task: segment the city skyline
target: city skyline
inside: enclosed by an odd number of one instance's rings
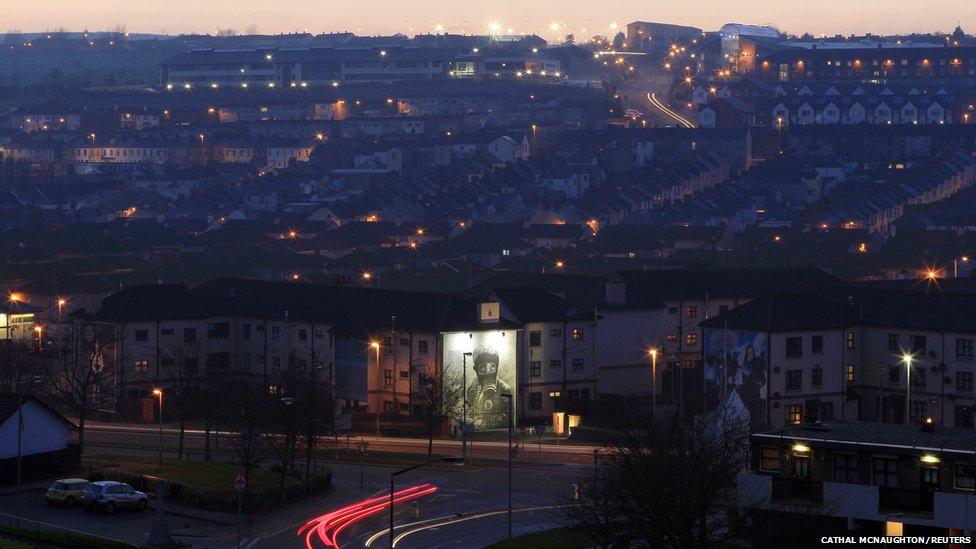
[[[679,4],[647,5],[631,0],[619,0],[604,4],[601,10],[592,5],[566,4],[549,0],[526,6],[513,0],[502,0],[486,7],[472,8],[465,4],[436,0],[424,4],[422,10],[391,13],[389,1],[375,0],[331,7],[305,0],[288,0],[275,4],[281,8],[269,13],[265,2],[217,0],[201,5],[190,0],[150,1],[120,5],[109,0],[94,0],[82,6],[65,0],[42,0],[34,3],[8,6],[4,31],[43,32],[58,29],[99,31],[124,26],[129,32],[166,34],[213,33],[220,29],[233,29],[240,33],[250,29],[269,34],[302,31],[317,33],[343,31],[376,35],[402,33],[410,35],[437,32],[472,34],[496,33],[537,34],[552,40],[573,33],[577,38],[623,30],[628,21],[645,20],[695,26],[711,31],[728,22],[773,25],[785,32],[823,34],[902,34],[952,31],[955,26],[976,17],[976,5],[967,6],[950,0],[881,2],[876,0],[860,2],[855,9],[840,0],[829,0],[815,4],[796,0],[783,1],[763,0],[743,6],[712,0],[704,0],[693,13]],[[374,19],[364,24],[360,18],[364,10],[374,15]],[[838,21],[834,14],[844,12],[843,21]],[[196,14],[188,20],[184,13]]]

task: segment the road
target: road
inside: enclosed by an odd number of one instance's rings
[[[86,428],[86,447],[99,448],[106,452],[115,447],[147,449],[157,448],[159,444],[159,431],[157,427],[148,426],[95,423]],[[534,437],[525,440],[517,456],[521,460],[534,460],[563,463],[592,463],[594,447],[585,445],[554,443],[536,444]],[[427,439],[365,436],[339,438],[340,448],[355,450],[357,439],[369,442],[368,450],[372,452],[386,452],[426,454],[428,443]],[[507,442],[493,441],[469,441],[469,456],[475,465],[479,459],[503,460],[507,458]],[[442,455],[461,455],[461,441],[449,439],[434,439],[434,453]],[[204,448],[203,430],[186,430],[185,447],[191,454],[201,454]],[[163,447],[168,452],[178,447],[178,429],[164,426],[163,433]],[[233,433],[221,433],[212,452],[230,452],[229,438]],[[321,439],[322,447],[333,448],[335,443],[326,436]]]
[[[670,75],[645,68],[638,77],[626,80],[621,85],[618,91],[625,109],[635,109],[644,113],[644,118],[649,125],[664,126],[694,127],[694,121],[687,116],[670,108],[667,103],[671,79]]]

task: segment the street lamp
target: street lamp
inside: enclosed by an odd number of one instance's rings
[[[905,413],[906,425],[910,425],[910,394],[911,382],[910,378],[911,374],[911,368],[913,356],[907,353],[902,355],[902,359],[906,367],[906,394]]]
[[[467,431],[466,407],[467,403],[467,398],[466,365],[466,361],[469,356],[473,356],[473,352],[464,352],[462,355],[462,421],[461,425],[462,447],[462,458],[466,459],[467,455],[467,443],[466,439]]]
[[[507,511],[508,527],[508,539],[512,539],[512,462],[513,458],[512,451],[513,421],[513,394],[502,394],[498,395],[508,401],[508,507]]]
[[[44,328],[40,325],[34,326],[34,330],[37,335],[38,347],[38,351],[43,350],[43,332]]]
[[[395,478],[400,475],[431,464],[440,462],[453,463],[461,465],[465,463],[464,457],[454,456],[446,456],[427,461],[410,467],[393,472],[390,477],[390,491],[389,514],[389,544],[390,548],[394,548],[394,494],[395,490],[394,486]]]
[[[370,347],[374,349],[376,353],[376,379],[377,377],[376,386],[377,389],[376,394],[376,412],[375,416],[376,436],[380,437],[380,409],[381,405],[380,384],[381,365],[380,358],[380,343],[374,340],[370,342]]]
[[[158,465],[162,467],[163,441],[163,432],[162,428],[163,422],[162,418],[163,412],[163,399],[164,397],[162,388],[155,388],[151,391],[153,395],[158,398],[158,424],[159,428],[158,455]]]
[[[248,444],[248,439],[245,435],[247,407],[242,401],[240,412],[240,450],[239,454],[240,464],[243,470]],[[243,502],[246,496],[246,485],[247,479],[244,475],[244,471],[240,471],[239,476],[244,479],[244,483],[240,490],[238,497],[237,543],[235,547],[240,547],[241,539],[241,532],[243,525]],[[294,398],[290,397],[282,397],[276,401],[267,401],[257,406],[251,407],[253,409],[276,404],[280,404],[288,407],[294,403]]]
[[[656,411],[656,375],[657,361],[658,349],[654,348],[650,348],[648,352],[651,357],[651,382],[652,404],[652,416]]]
[[[953,259],[953,277],[956,278],[958,277],[958,262],[966,263],[970,260],[968,256],[961,256],[961,257]]]

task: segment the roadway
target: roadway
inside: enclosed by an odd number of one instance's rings
[[[643,68],[641,73],[636,77],[624,81],[618,89],[624,109],[635,109],[642,112],[649,125],[663,126],[694,127],[696,123],[688,117],[668,107],[667,98],[670,90],[671,76],[662,72],[653,71],[649,66]]]

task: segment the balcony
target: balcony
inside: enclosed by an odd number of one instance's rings
[[[921,515],[932,515],[934,511],[934,492],[887,487],[879,487],[879,495],[878,504],[879,512],[897,512]]]
[[[771,485],[771,500],[778,502],[788,502],[823,503],[823,482],[799,479],[773,477]]]

